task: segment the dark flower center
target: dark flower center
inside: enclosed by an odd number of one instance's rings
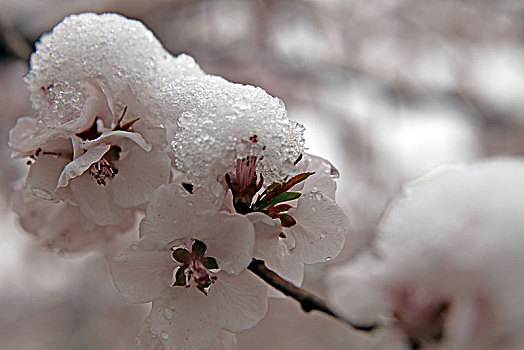
[[[92,164],[89,169],[89,173],[98,185],[107,185],[107,181],[111,180],[118,174],[118,170],[113,163],[119,159],[119,155],[121,151],[121,147],[115,145],[110,148],[98,162]]]
[[[210,286],[217,280],[216,272],[210,271],[220,269],[214,257],[206,257],[207,246],[202,242],[198,240],[194,240],[190,251],[184,248],[172,248],[172,256],[174,260],[182,264],[175,273],[175,281],[174,286],[183,286],[189,289],[191,278],[194,282],[197,289],[206,295]]]

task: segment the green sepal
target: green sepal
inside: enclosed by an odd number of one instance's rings
[[[185,263],[190,253],[187,249],[182,248],[178,248],[172,252],[173,259],[180,263]]]
[[[307,173],[302,173],[297,175],[293,177],[287,181],[282,185],[282,191],[286,191],[290,189],[297,184],[304,181],[310,176],[314,174],[314,172],[305,172]]]
[[[296,223],[296,221],[291,215],[287,214],[281,214],[278,216],[281,222],[281,226],[284,227],[291,227],[295,225]]]
[[[300,197],[302,193],[296,192],[285,192],[278,195],[273,198],[267,203],[262,202],[260,209],[264,209],[271,206],[279,203],[288,201],[296,199]]]
[[[273,211],[276,213],[281,213],[286,212],[292,208],[292,206],[288,204],[280,204],[278,205],[273,207],[272,210]]]
[[[187,267],[186,266],[182,266],[180,267],[179,267],[175,275],[175,281],[174,286],[185,286],[186,284],[186,277],[184,272]]]
[[[272,184],[266,188],[262,195],[263,196],[271,192],[276,189],[276,188],[280,186],[280,184],[278,183],[274,183]]]
[[[218,269],[219,267],[215,259],[211,257],[205,257],[203,261],[203,265],[208,269]]]
[[[262,194],[261,198],[258,198],[254,206],[254,211],[258,211],[273,205],[285,201],[292,199],[281,199],[286,196],[285,195],[289,189],[298,184],[306,180],[310,176],[314,174],[314,172],[308,172],[306,173],[302,173],[295,176],[290,179],[283,182],[282,184],[278,183],[274,183],[267,188]],[[298,198],[299,196],[292,198],[293,199]],[[294,191],[289,193],[295,193]]]
[[[204,255],[207,249],[207,246],[202,242],[198,240],[195,240],[192,246],[192,250],[194,254],[202,256]]]

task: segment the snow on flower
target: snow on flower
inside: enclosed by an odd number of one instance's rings
[[[202,349],[218,336],[221,329],[234,332],[253,327],[265,314],[267,307],[267,286],[254,275],[246,270],[252,258],[254,241],[254,230],[250,221],[242,215],[220,211],[207,200],[207,196],[197,193],[191,194],[176,184],[162,186],[155,191],[140,227],[141,239],[120,256],[113,259],[111,269],[114,283],[127,300],[138,303],[154,302],[149,318],[151,332],[169,349]]]
[[[177,168],[188,175],[191,182],[200,187],[205,186],[208,180],[222,182],[225,173],[234,169],[237,159],[255,159],[258,169],[269,182],[281,180],[295,171],[294,163],[304,150],[303,126],[289,119],[282,101],[269,95],[261,88],[228,82],[222,78],[208,75],[187,85],[180,94],[188,99],[178,121],[178,127],[172,144]]]
[[[347,217],[334,201],[336,169],[323,159],[305,154],[302,135],[304,127],[289,120],[282,102],[266,94],[263,90],[248,86],[233,84],[216,77],[208,77],[204,82],[198,81],[193,91],[196,108],[182,114],[178,121],[178,129],[173,144],[176,166],[188,174],[189,181],[223,196],[225,190],[231,190],[233,205],[229,205],[231,211],[248,215],[255,225],[256,231],[255,257],[265,260],[268,267],[294,283],[301,284],[303,277],[303,263],[315,263],[334,257],[341,251],[349,225]],[[291,188],[303,186],[303,193],[293,192]],[[288,203],[299,198],[295,207]],[[218,190],[213,188],[213,183],[220,183]],[[221,92],[211,94],[211,90]]]
[[[361,256],[357,261],[338,268],[330,274],[330,299],[333,307],[343,316],[357,323],[369,324],[377,322],[389,324],[390,332],[382,341],[390,346],[393,339],[401,340],[408,348],[510,349],[521,349],[524,343],[522,332],[524,316],[522,293],[524,286],[524,220],[521,212],[524,199],[524,161],[507,159],[487,162],[467,167],[442,168],[414,181],[405,187],[404,192],[391,203],[381,223],[378,241],[373,252]]]
[[[108,89],[116,96],[127,89],[135,97],[136,103],[148,111],[140,116],[159,123],[164,119],[172,118],[172,101],[152,93],[166,85],[172,80],[177,80],[181,77],[204,75],[192,58],[182,55],[176,58],[166,51],[152,33],[141,22],[129,19],[117,14],[103,14],[85,13],[67,17],[49,33],[42,36],[36,46],[36,51],[31,57],[31,69],[25,78],[31,92],[31,100],[42,121],[50,127],[61,126],[70,123],[76,123],[77,116],[81,115],[90,97],[84,87],[85,80],[102,77],[106,80]]]
[[[268,266],[289,280],[299,285],[303,278],[303,263],[316,263],[336,256],[342,248],[349,225],[347,217],[334,201],[336,169],[327,161],[304,153],[303,126],[288,119],[284,104],[278,99],[272,97],[260,88],[230,83],[219,77],[206,76],[194,81],[194,85],[187,84],[188,91],[179,95],[191,98],[178,120],[178,127],[172,144],[177,168],[186,174],[189,182],[222,198],[226,197],[226,192],[231,191],[233,204],[226,198],[225,205],[230,211],[248,215],[255,225],[256,231],[255,257],[264,259]],[[300,188],[305,190],[301,193],[295,191]]]

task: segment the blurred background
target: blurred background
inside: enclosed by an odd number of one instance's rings
[[[63,257],[42,248],[17,226],[15,216],[9,212],[9,195],[12,182],[24,176],[27,170],[24,163],[12,160],[6,145],[9,130],[19,116],[32,115],[27,91],[22,79],[28,68],[28,59],[38,38],[69,14],[84,12],[116,12],[143,21],[173,54],[186,53],[191,54],[206,72],[222,76],[231,81],[259,86],[284,100],[290,117],[306,125],[306,142],[309,152],[329,159],[341,171],[337,201],[351,216],[356,238],[347,242],[343,255],[329,263],[334,264],[349,258],[372,240],[377,222],[388,202],[405,182],[442,163],[467,161],[498,156],[521,156],[524,152],[524,1],[518,0],[252,0],[209,0],[205,1],[173,0],[0,0],[0,214],[0,310],[0,349],[130,349],[148,310],[147,306],[127,305],[116,292],[107,271],[107,256],[93,253],[81,256]],[[342,324],[321,315],[305,315],[291,300],[271,300],[267,316],[256,328],[238,334],[239,349],[369,349],[373,341],[372,337],[352,332]],[[307,268],[306,286],[324,296],[324,265]],[[124,247],[117,242],[114,251]]]

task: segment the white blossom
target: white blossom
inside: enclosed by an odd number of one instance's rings
[[[107,82],[100,78],[84,83],[89,96],[81,114],[70,122],[60,126],[50,127],[37,118],[22,117],[10,132],[10,147],[15,150],[17,156],[29,156],[31,165],[26,181],[28,186],[34,194],[42,198],[56,201],[65,200],[79,207],[83,214],[100,225],[116,225],[132,215],[133,209],[146,202],[154,189],[168,181],[170,176],[170,159],[163,149],[165,142],[162,130],[138,119],[139,110],[129,110],[127,103],[134,104],[135,98],[129,91],[117,98],[107,86]],[[120,104],[124,105],[122,110],[117,109]]]
[[[150,317],[151,332],[158,337],[167,349],[202,349],[218,336],[221,329],[234,332],[253,327],[265,314],[267,307],[267,286],[257,277],[246,270],[252,258],[254,241],[254,229],[249,220],[241,215],[217,211],[205,197],[199,194],[190,194],[180,186],[173,184],[160,187],[155,192],[140,227],[141,239],[113,261],[111,269],[115,285],[128,301],[140,303],[153,301]]]
[[[520,160],[505,159],[486,162],[472,166],[442,168],[410,183],[390,205],[381,223],[378,241],[373,251],[362,256],[355,262],[339,268],[332,273],[329,279],[332,305],[341,315],[359,324],[385,323],[411,347],[475,349],[520,349],[524,343],[522,334],[524,311],[522,300],[524,259],[524,222],[521,210],[524,199],[524,163]]]
[[[226,182],[230,189],[224,201],[224,208],[232,212],[238,212],[246,215],[254,225],[256,238],[254,257],[265,261],[267,267],[297,285],[302,285],[304,264],[324,262],[337,256],[342,249],[346,237],[351,237],[349,218],[333,199],[335,195],[337,171],[327,160],[306,154],[297,166],[297,171],[302,170],[303,172],[281,183],[265,184],[263,177],[258,177],[256,171],[256,161],[254,157],[250,157],[246,160],[238,160],[235,172],[226,174]],[[322,194],[321,190],[325,190],[329,195]]]

